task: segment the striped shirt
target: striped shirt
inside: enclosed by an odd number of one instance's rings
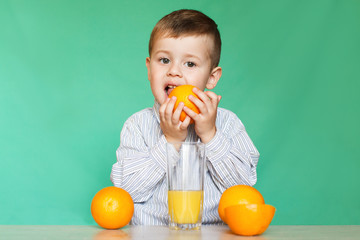
[[[120,145],[116,152],[117,162],[113,165],[110,178],[114,186],[122,188],[129,192],[133,199],[135,206],[131,224],[136,225],[167,225],[168,223],[166,163],[166,139],[161,130],[159,116],[159,104],[155,103],[153,108],[148,108],[134,114],[126,121],[121,132]],[[206,146],[206,170],[204,185],[203,224],[218,224],[222,223],[217,211],[219,200],[223,191],[232,186],[240,184],[254,185],[257,179],[256,170],[259,154],[253,143],[246,132],[244,126],[238,117],[230,111],[222,108],[218,108],[216,122],[217,131],[214,137]],[[193,125],[190,125],[186,141],[197,141],[198,137],[194,130]]]

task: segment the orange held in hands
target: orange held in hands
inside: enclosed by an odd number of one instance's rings
[[[275,213],[275,209],[273,206],[265,204],[264,199],[260,192],[251,186],[243,185],[237,185],[231,187],[224,191],[220,199],[218,210],[220,216],[223,221],[227,223],[231,230],[236,234],[247,236],[250,236],[262,234],[270,224]]]
[[[96,193],[92,201],[91,206],[91,212],[94,219],[98,225],[106,229],[116,229],[121,228],[128,224],[133,216],[134,208],[134,204],[130,194],[126,191],[118,187],[110,186],[103,189]]]
[[[178,86],[171,91],[169,95],[169,98],[173,97],[171,96],[176,96],[176,101],[173,112],[174,111],[175,111],[178,106],[180,102],[183,102],[185,107],[187,107],[196,113],[199,114],[200,112],[196,105],[188,99],[189,95],[193,95],[194,97],[198,98],[197,95],[191,90],[195,87],[191,85],[180,85],[182,86]],[[184,121],[187,115],[184,111],[182,111],[180,117],[180,121]],[[191,119],[190,123],[191,123],[195,122]]]

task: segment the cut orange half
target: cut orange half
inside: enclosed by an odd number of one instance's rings
[[[249,236],[259,235],[266,231],[272,220],[275,213],[275,207],[265,204],[238,204],[225,208],[225,212],[227,223],[233,233],[238,234],[238,235]]]

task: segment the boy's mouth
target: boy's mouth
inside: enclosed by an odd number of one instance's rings
[[[165,87],[165,91],[167,95],[168,97],[169,95],[174,88],[178,86],[174,85],[168,85]]]

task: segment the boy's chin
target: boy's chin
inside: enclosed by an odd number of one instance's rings
[[[156,102],[160,104],[160,105],[164,104],[166,100],[168,97],[168,95],[167,94],[163,94],[165,95],[161,98],[155,98]]]

